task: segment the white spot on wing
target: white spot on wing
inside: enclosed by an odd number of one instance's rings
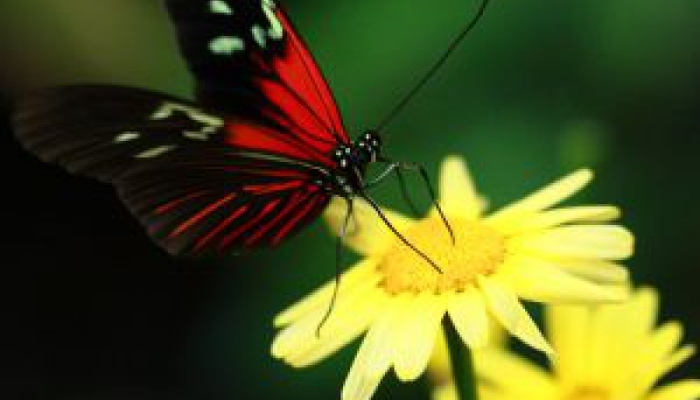
[[[209,49],[212,53],[220,55],[230,55],[236,52],[241,51],[245,49],[245,44],[243,40],[236,37],[223,36],[213,39],[209,44]]]
[[[149,159],[158,157],[177,148],[177,145],[165,145],[150,149],[136,155],[135,157],[139,159]]]
[[[263,11],[269,21],[271,26],[267,33],[268,37],[274,40],[279,40],[283,38],[284,34],[284,28],[282,24],[276,15],[274,10],[276,6],[274,2],[270,0],[262,0]]]
[[[136,140],[140,138],[140,133],[136,132],[124,132],[124,133],[117,135],[114,140],[115,143],[122,143],[131,141]]]
[[[265,49],[267,42],[267,33],[263,28],[258,25],[254,25],[251,30],[252,30],[252,35],[255,40],[261,48]]]
[[[175,111],[179,111],[185,114],[190,119],[201,123],[215,130],[224,125],[224,120],[216,116],[206,114],[195,108],[181,104],[169,102],[165,102],[152,114],[151,119],[156,120],[163,120],[171,117]]]
[[[234,11],[229,5],[229,4],[222,0],[212,0],[209,2],[210,10],[211,12],[217,14],[229,15],[233,15]]]
[[[183,133],[183,137],[190,139],[200,141],[205,141],[209,139],[210,134],[205,132],[189,131],[187,131]]]
[[[158,109],[151,115],[151,119],[154,120],[160,120],[169,118],[172,114],[172,109],[170,105],[170,103],[165,103],[163,106]]]

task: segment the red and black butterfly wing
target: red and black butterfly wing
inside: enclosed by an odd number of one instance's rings
[[[284,12],[270,0],[168,0],[167,5],[176,29],[183,54],[195,76],[198,104],[146,91],[102,86],[60,88],[29,97],[19,104],[15,121],[17,135],[27,148],[46,161],[58,163],[75,172],[90,175],[115,184],[122,198],[155,239],[171,253],[198,254],[229,249],[276,244],[318,216],[330,199],[319,182],[326,181],[336,166],[331,154],[339,144],[348,142],[335,101],[318,67]]]
[[[147,91],[109,86],[74,86],[47,90],[27,97],[18,103],[14,121],[17,136],[26,148],[45,161],[59,164],[71,171],[95,177],[114,184],[123,200],[156,241],[173,254],[198,255],[259,246],[275,245],[317,217],[329,201],[329,196],[316,183],[329,173],[322,163],[305,161],[283,154],[292,150],[281,145],[277,152],[232,147],[229,143],[236,134],[232,127],[243,124],[263,135],[279,135],[276,129],[237,118],[231,118],[203,110],[196,105],[176,98]]]
[[[319,161],[331,168],[335,165],[330,155],[338,144],[349,142],[334,98],[318,66],[284,11],[271,0],[167,0],[166,4],[177,31],[181,50],[196,80],[196,94],[199,102],[209,108],[241,116],[272,128],[275,132],[253,133],[250,126],[231,126],[232,131],[238,128],[251,134],[239,135],[230,144],[244,148],[270,148],[275,146],[270,142],[292,141],[307,150],[307,155],[296,154],[306,160]]]

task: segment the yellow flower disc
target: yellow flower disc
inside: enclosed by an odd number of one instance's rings
[[[570,395],[565,397],[563,400],[607,400],[611,398],[608,392],[602,388],[592,387],[581,387],[575,391]]]
[[[473,285],[479,276],[492,275],[503,262],[507,252],[506,239],[502,234],[480,222],[450,218],[450,223],[454,231],[456,242],[454,246],[445,226],[439,218],[429,218],[417,223],[404,233],[418,249],[424,252],[439,266],[441,273],[437,271],[428,263],[402,242],[397,239],[392,249],[388,251],[379,263],[378,267],[383,276],[383,286],[390,294],[427,292],[440,293],[451,290],[462,291]]]

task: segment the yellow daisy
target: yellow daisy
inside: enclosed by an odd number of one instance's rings
[[[502,349],[490,349],[480,352],[476,358],[478,376],[483,382],[480,392],[480,400],[520,400],[525,399],[548,400],[689,400],[700,399],[700,380],[684,380],[654,389],[656,382],[668,372],[689,358],[695,350],[692,346],[678,347],[682,337],[682,326],[675,321],[656,327],[658,300],[656,292],[651,289],[641,289],[636,292],[628,302],[620,305],[609,305],[597,307],[549,306],[546,314],[549,336],[557,353],[556,361],[550,373],[528,361]]]
[[[414,380],[425,371],[443,318],[448,315],[465,343],[472,348],[487,342],[489,318],[493,317],[510,333],[529,345],[546,352],[552,350],[520,301],[594,303],[625,300],[628,274],[617,262],[632,255],[633,237],[624,227],[608,224],[619,216],[619,209],[611,206],[551,208],[584,187],[593,178],[590,170],[579,171],[489,216],[483,216],[484,203],[476,192],[463,159],[450,156],[443,165],[440,177],[440,203],[455,233],[455,246],[435,209],[425,219],[415,220],[389,210],[384,210],[390,221],[409,241],[435,261],[441,273],[401,242],[379,219],[369,205],[361,201],[355,203],[355,223],[346,239],[346,245],[366,257],[342,276],[335,308],[318,336],[317,329],[329,305],[335,287],[332,282],[280,314],[274,324],[281,329],[272,346],[273,355],[296,367],[304,367],[316,363],[367,332],[344,386],[341,397],[346,400],[364,400],[370,398],[384,375],[393,367],[401,381]],[[329,208],[325,218],[336,233],[346,214],[344,201],[338,199]]]

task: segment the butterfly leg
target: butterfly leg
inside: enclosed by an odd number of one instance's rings
[[[419,217],[420,213],[417,208],[415,204],[410,197],[408,192],[406,183],[403,172],[400,168],[394,169],[397,180],[399,183],[401,194],[404,200],[409,207],[412,213],[415,217]]]
[[[397,170],[402,171],[418,172],[424,182],[432,202],[444,224],[448,231],[454,245],[456,244],[456,240],[453,229],[450,224],[437,199],[436,194],[425,167],[419,164],[401,162],[397,164]]]
[[[318,326],[316,334],[318,338],[320,338],[322,329],[329,319],[337,301],[341,280],[343,257],[343,242],[348,232],[348,228],[352,219],[354,218],[353,205],[353,199],[349,197],[346,197],[347,207],[343,223],[341,226],[336,239],[335,260],[335,284],[329,306]],[[356,222],[354,227],[357,227]]]
[[[350,211],[350,215],[351,221],[346,230],[345,234],[351,236],[356,235],[359,231],[360,227],[359,220],[358,220],[356,215],[354,212]]]
[[[388,176],[398,169],[399,165],[398,163],[391,162],[385,161],[381,161],[389,164],[387,168],[371,181],[364,185],[364,190],[369,190],[375,187],[384,182]]]
[[[388,167],[378,176],[364,186],[365,191],[373,188],[384,182],[391,173],[395,174],[399,183],[401,194],[406,204],[408,205],[411,212],[415,217],[419,217],[420,213],[414,202],[412,200],[408,192],[404,176],[399,163],[389,162]]]
[[[376,178],[364,187],[371,188],[382,182],[385,178],[393,172],[395,172],[401,188],[403,196],[411,208],[415,215],[419,215],[408,194],[403,173],[405,171],[418,172],[424,182],[431,200],[442,220],[450,235],[453,245],[456,244],[456,239],[452,228],[437,199],[435,191],[430,180],[426,169],[422,165],[414,163],[398,162],[393,162],[387,159],[381,159],[378,161],[389,163],[389,167]]]
[[[379,205],[370,197],[365,193],[361,191],[360,196],[366,201],[367,201],[387,227],[391,230],[396,237],[399,238],[402,242],[433,267],[438,273],[442,273],[442,269],[438,266],[436,262],[432,260],[429,256],[419,249],[400,233],[382,211]]]

